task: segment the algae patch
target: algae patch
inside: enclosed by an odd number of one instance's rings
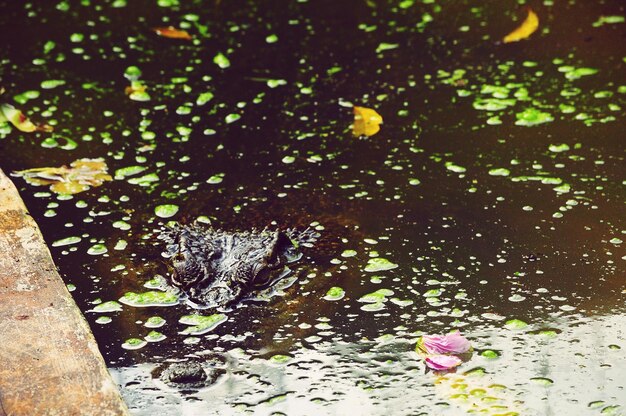
[[[227,320],[227,316],[223,314],[215,314],[206,316],[198,314],[193,314],[191,315],[185,315],[179,319],[179,324],[192,325],[179,333],[185,335],[202,335],[212,330]]]
[[[179,299],[177,295],[168,292],[152,291],[142,293],[130,292],[125,293],[118,301],[129,306],[138,307],[163,306],[172,306],[179,303]]]
[[[367,272],[375,272],[391,270],[397,268],[398,264],[393,263],[385,258],[379,257],[374,258],[370,258],[364,270]]]

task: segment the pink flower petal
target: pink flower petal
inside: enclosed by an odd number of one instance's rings
[[[439,336],[441,335],[424,335],[421,340],[421,347],[427,354],[461,354],[469,351],[471,347],[470,342],[457,331],[447,335]]]
[[[462,360],[455,356],[447,355],[433,355],[426,358],[425,362],[428,367],[434,370],[439,371],[447,370],[455,367],[461,364]]]

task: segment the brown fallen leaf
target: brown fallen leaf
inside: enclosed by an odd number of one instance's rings
[[[101,185],[106,181],[111,181],[112,177],[107,174],[108,167],[102,159],[80,159],[71,163],[70,166],[36,168],[13,172],[13,176],[23,177],[27,183],[37,186],[41,186],[50,185],[51,191],[60,194],[74,194],[88,190],[90,186],[97,187]]]
[[[19,110],[18,110],[12,105],[4,103],[5,104],[0,104],[0,121],[8,121],[12,124],[19,130],[25,132],[31,132],[38,131],[49,132],[53,131],[53,127],[46,124],[34,124]]]
[[[513,31],[503,38],[503,42],[507,43],[519,41],[527,38],[538,29],[539,24],[539,20],[537,15],[529,8],[527,17],[518,28]]]
[[[354,115],[353,134],[355,136],[372,136],[380,130],[380,125],[383,121],[382,116],[372,109],[365,107],[353,106]]]
[[[172,26],[166,27],[157,27],[153,28],[153,29],[157,35],[173,39],[192,40],[193,38],[188,32],[184,30],[178,29]]]

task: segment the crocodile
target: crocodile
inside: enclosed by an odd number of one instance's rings
[[[186,294],[190,302],[201,308],[215,307],[222,308],[229,307],[259,291],[270,287],[290,273],[288,265],[302,259],[301,246],[311,246],[320,235],[309,229],[298,231],[294,229],[274,230],[226,231],[196,224],[188,225],[175,224],[161,229],[158,238],[166,245],[162,255],[166,260],[168,270],[167,283]]]

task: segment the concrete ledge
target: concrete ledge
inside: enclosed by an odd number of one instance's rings
[[[0,169],[0,416],[73,415],[128,415],[128,411],[108,371],[88,325],[59,275],[36,223],[28,213],[15,187]]]

